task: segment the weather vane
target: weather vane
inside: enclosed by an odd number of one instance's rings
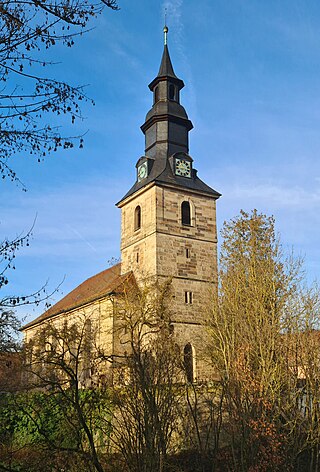
[[[164,45],[167,45],[167,39],[168,27],[166,26],[167,12],[167,8],[165,8],[164,21],[164,26],[163,30],[164,34]]]

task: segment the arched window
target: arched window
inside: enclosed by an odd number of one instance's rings
[[[172,84],[170,84],[169,87],[169,98],[170,100],[174,100],[175,98],[175,86]]]
[[[184,364],[187,381],[190,383],[194,382],[195,377],[194,366],[194,357],[193,348],[192,346],[189,342],[184,348]]]
[[[134,229],[135,231],[141,228],[141,208],[142,207],[138,206],[135,208],[134,223]]]
[[[154,103],[157,103],[159,99],[159,89],[157,86],[154,91]]]
[[[190,203],[187,201],[183,201],[181,205],[181,217],[182,225],[191,225],[191,214]]]

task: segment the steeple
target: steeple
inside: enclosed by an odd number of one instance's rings
[[[167,42],[168,27],[165,25],[163,30],[164,34],[164,49],[160,66],[157,78],[160,77],[171,77],[175,79],[179,80],[175,74],[173,68],[168,49]],[[182,85],[181,89],[184,86],[183,81],[180,81]],[[152,82],[148,87],[152,90],[151,86]]]
[[[220,194],[208,186],[198,178],[196,169],[193,168],[193,160],[189,154],[189,132],[193,127],[184,108],[180,103],[180,91],[184,86],[184,82],[176,76],[170,57],[167,42],[168,27],[164,26],[164,48],[158,74],[148,86],[153,94],[153,104],[146,117],[141,129],[145,136],[145,155],[140,158],[136,164],[137,174],[137,179],[134,185],[119,203],[150,183],[172,185],[213,195],[217,199]]]
[[[184,152],[188,153],[188,132],[194,127],[188,117],[186,111],[180,103],[180,91],[184,86],[184,82],[175,75],[169,53],[167,42],[167,37],[168,29],[165,25],[164,29],[165,41],[163,53],[158,74],[149,85],[149,89],[153,92],[153,105],[150,111],[147,113],[145,123],[140,127],[145,135],[145,152],[147,156],[154,158],[167,157],[177,152]]]
[[[173,78],[177,80],[179,80],[175,74],[173,68],[169,53],[168,47],[165,43],[161,62],[157,78],[162,77],[167,77]],[[181,89],[184,86],[183,81],[179,81],[182,85]],[[151,83],[149,86],[150,87]]]

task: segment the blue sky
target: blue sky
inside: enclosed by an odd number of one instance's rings
[[[190,152],[201,179],[223,194],[218,203],[218,225],[238,214],[240,209],[250,210],[254,208],[274,216],[285,248],[305,257],[309,281],[319,276],[320,256],[319,240],[320,220],[320,33],[320,3],[314,0],[270,0],[266,3],[259,0],[165,0],[141,0],[137,2],[119,0],[121,9],[118,13],[107,10],[91,25],[96,27],[77,41],[72,49],[55,48],[49,55],[60,63],[50,70],[50,75],[77,84],[87,84],[87,95],[95,100],[96,105],[85,104],[83,110],[84,120],[70,127],[68,122],[62,122],[67,132],[75,135],[86,132],[84,150],[60,151],[39,164],[27,157],[17,156],[13,165],[29,190],[25,193],[11,183],[1,183],[0,218],[0,236],[12,237],[29,229],[37,215],[31,246],[20,251],[7,288],[8,293],[17,294],[30,293],[47,281],[52,289],[65,277],[60,293],[53,298],[53,303],[88,277],[106,268],[110,259],[120,257],[120,212],[114,205],[127,191],[135,179],[135,163],[144,152],[144,140],[140,127],[153,100],[147,85],[157,75],[163,47],[163,8],[168,10],[169,48],[175,72],[186,84],[181,99],[195,128],[190,132]],[[18,312],[29,320],[41,312],[41,308],[26,307]]]

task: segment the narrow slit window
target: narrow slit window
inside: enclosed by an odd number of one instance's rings
[[[134,227],[135,231],[141,228],[141,207],[139,206],[138,205],[135,209]]]
[[[194,382],[194,357],[192,345],[189,342],[184,348],[184,364],[187,381],[190,383]]]
[[[185,294],[185,303],[188,304],[192,304],[193,302],[193,295],[191,291],[186,291]]]
[[[181,205],[181,209],[182,225],[185,225],[190,226],[191,224],[191,214],[190,203],[187,201],[183,201]]]
[[[190,249],[188,248],[186,248],[186,258],[189,259],[190,257]]]
[[[140,262],[139,261],[139,252],[137,252],[136,255],[136,263]]]

